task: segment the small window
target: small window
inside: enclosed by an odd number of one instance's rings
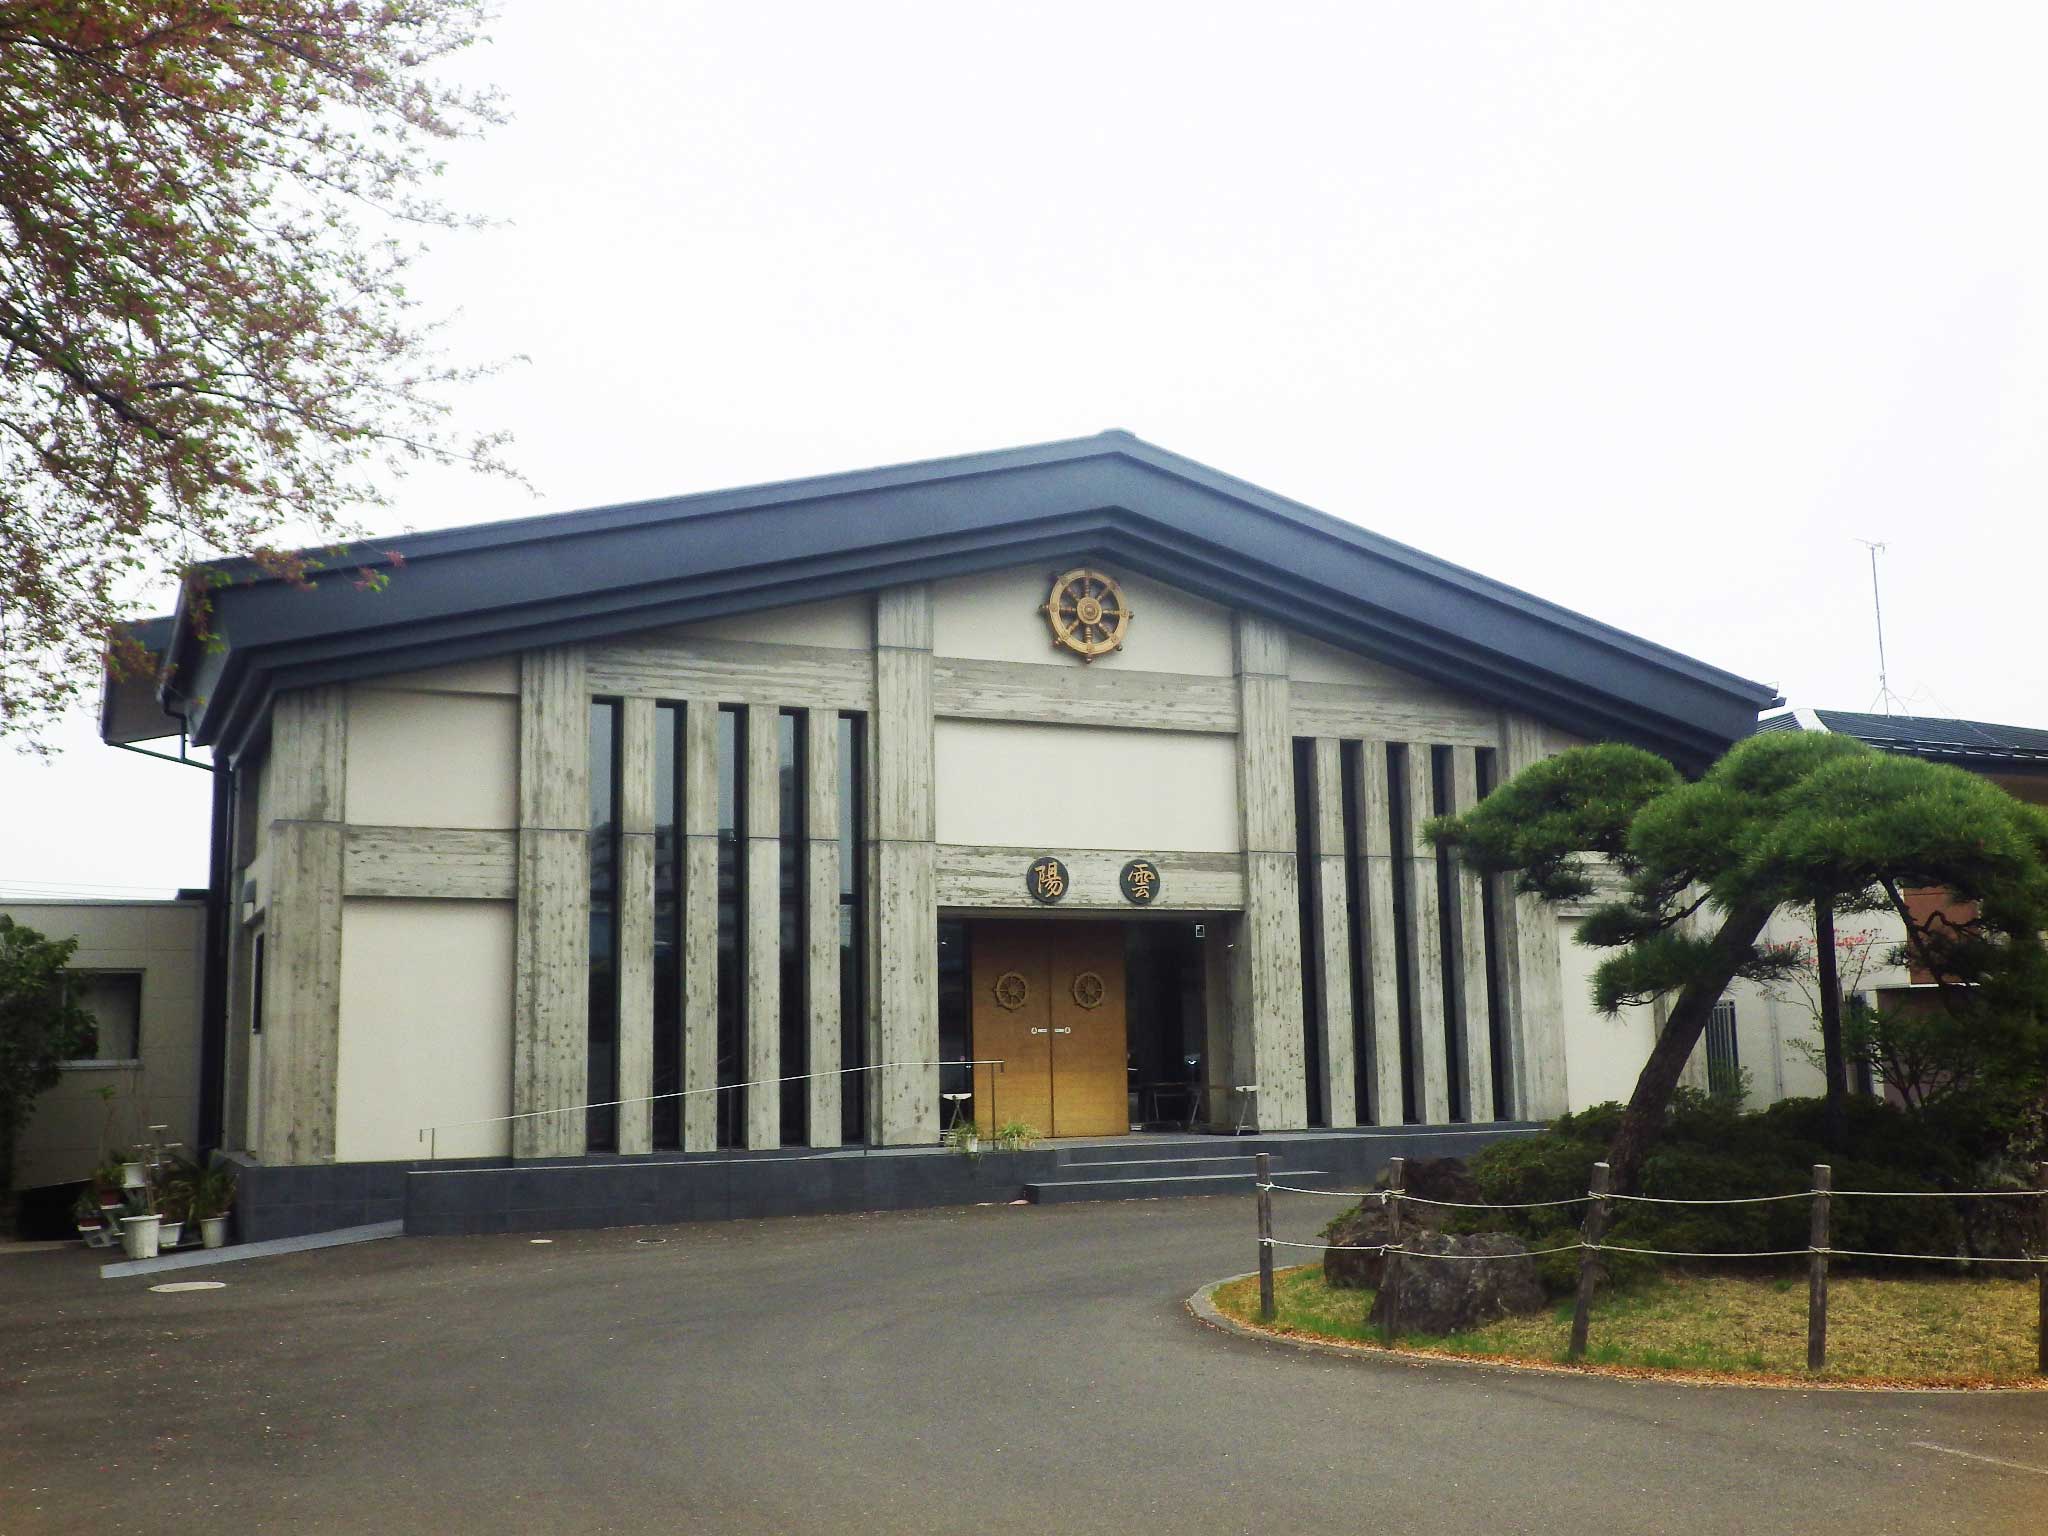
[[[1706,1053],[1710,1094],[1735,1098],[1741,1094],[1741,1076],[1737,1041],[1735,1008],[1733,1002],[1725,999],[1715,1004],[1706,1029]]]
[[[125,1062],[139,1059],[139,1033],[142,975],[138,972],[74,972],[79,982],[78,1004],[93,1017],[94,1027],[86,1048],[74,1060],[82,1062]]]

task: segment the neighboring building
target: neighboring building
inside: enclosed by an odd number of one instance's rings
[[[1114,432],[1066,443],[399,538],[297,587],[252,568],[138,632],[162,662],[157,676],[109,685],[103,734],[125,743],[187,732],[218,764],[201,1137],[283,1164],[368,1161],[443,1156],[932,1143],[956,1111],[1061,1135],[1120,1133],[1136,1121],[1296,1127],[1546,1118],[1568,1104],[1566,986],[1554,913],[1437,855],[1416,829],[1538,758],[1589,738],[1632,740],[1695,771],[1748,731],[1771,691]],[[970,1057],[1003,1059],[1003,1073],[934,1065]],[[814,1073],[775,1089],[713,1089]]]
[[[82,1180],[108,1152],[146,1141],[151,1126],[165,1126],[159,1138],[192,1146],[198,1133],[201,963],[206,909],[205,892],[190,892],[170,901],[0,901],[0,912],[51,939],[78,938],[70,969],[86,980],[80,1001],[97,1021],[92,1051],[64,1066],[59,1084],[37,1098],[16,1148],[15,1183],[23,1189]]]
[[[1981,775],[2023,801],[2048,807],[2048,730],[1952,719],[1793,708],[1761,718],[1757,731],[1809,730],[1849,735],[1881,751],[1948,764]],[[1716,1074],[1747,1073],[1750,1105],[1823,1093],[1825,1080],[1810,1054],[1818,1049],[1817,997],[1810,1005],[1797,983],[1786,982],[1765,986],[1740,980],[1729,989],[1722,1018],[1689,1064],[1688,1080],[1704,1088]],[[1905,926],[1894,913],[1883,911],[1838,917],[1836,936],[1845,998],[1861,992],[1875,1008],[1906,1006],[1937,991],[1930,978],[1886,963],[1891,953],[1905,942]],[[1785,907],[1775,914],[1762,937],[1767,943],[1814,943],[1812,911]],[[1949,900],[1946,891],[1902,892],[1917,921]],[[1877,1087],[1867,1082],[1854,1085],[1869,1093]]]

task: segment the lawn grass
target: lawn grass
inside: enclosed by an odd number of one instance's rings
[[[1930,1386],[2048,1386],[2036,1372],[2037,1285],[2034,1278],[1899,1278],[1836,1274],[1830,1284],[1828,1365],[1820,1380]],[[1623,1370],[1811,1381],[1806,1372],[1806,1279],[1671,1273],[1598,1297],[1592,1311],[1587,1364]],[[1319,1264],[1281,1270],[1276,1277],[1277,1323],[1259,1325],[1257,1278],[1249,1277],[1216,1288],[1214,1305],[1233,1320],[1290,1335],[1379,1346],[1379,1330],[1367,1323],[1373,1292],[1327,1288]],[[1569,1299],[1541,1313],[1507,1318],[1478,1331],[1444,1337],[1404,1335],[1399,1347],[1469,1357],[1548,1364],[1564,1364],[1572,1312]]]

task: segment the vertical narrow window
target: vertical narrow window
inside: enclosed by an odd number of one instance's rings
[[[263,1034],[264,1022],[265,972],[265,934],[259,930],[254,936],[252,950],[250,1019],[250,1030],[253,1037]]]
[[[1327,1096],[1323,1087],[1323,1056],[1321,1034],[1321,920],[1317,909],[1318,869],[1312,828],[1316,810],[1313,793],[1313,761],[1316,742],[1306,737],[1292,740],[1296,845],[1296,873],[1302,990],[1303,1055],[1308,1126],[1327,1126]]]
[[[1487,997],[1486,1001],[1491,1054],[1495,1119],[1513,1119],[1515,1111],[1508,1094],[1509,1067],[1508,1058],[1505,957],[1501,932],[1502,915],[1498,903],[1503,884],[1498,877],[1487,876],[1480,879]],[[1478,795],[1483,800],[1498,786],[1499,762],[1495,749],[1482,748],[1477,751]]]
[[[718,791],[717,1042],[718,1082],[726,1091],[718,1093],[718,1141],[723,1146],[737,1145],[743,1138],[745,1089],[729,1086],[744,1081],[746,863],[744,842],[746,827],[746,718],[736,706],[720,706],[716,732]]]
[[[607,1105],[618,1098],[618,952],[617,948],[619,707],[614,700],[594,700],[589,715],[589,777],[590,795],[589,990],[586,1103]],[[617,1150],[617,1109],[606,1107],[587,1110],[586,1145],[592,1151]]]
[[[1401,744],[1388,744],[1385,763],[1391,819],[1394,935],[1395,939],[1402,1095],[1400,1118],[1403,1123],[1419,1122],[1421,1057],[1416,1024],[1417,1009],[1411,967],[1412,948],[1409,920],[1415,904],[1412,890],[1414,821],[1407,790],[1408,747]],[[1391,1105],[1383,1116],[1391,1120]]]
[[[1463,1013],[1479,1001],[1466,997],[1458,960],[1460,951],[1457,930],[1461,908],[1455,870],[1449,849],[1439,848],[1435,855],[1438,896],[1438,948],[1441,963],[1447,1093],[1450,1121],[1459,1122],[1469,1120],[1469,1095],[1466,1088],[1467,1054]],[[1452,751],[1449,747],[1435,746],[1425,749],[1430,752],[1432,804],[1427,815],[1440,817],[1449,811],[1451,794]]]
[[[865,813],[866,809],[865,720],[861,715],[840,715],[838,726],[840,828],[839,891],[839,926],[841,1006],[841,1062],[843,1069],[867,1067],[866,990]],[[869,1072],[847,1071],[842,1081],[842,1140],[848,1144],[864,1141]]]
[[[785,1079],[781,1095],[781,1136],[785,1144],[807,1144],[809,1091],[801,1075],[809,1072],[807,917],[808,882],[805,869],[807,759],[805,711],[783,711],[778,715],[779,843],[778,851],[780,996],[780,1073]]]
[[[680,1148],[682,1035],[682,990],[684,846],[680,769],[683,753],[684,707],[665,703],[656,707],[654,733],[654,965],[652,1146],[668,1151]]]
[[[1367,903],[1364,862],[1360,854],[1362,829],[1359,787],[1364,745],[1354,740],[1340,743],[1339,758],[1342,812],[1344,877],[1348,911],[1347,938],[1350,970],[1354,1061],[1354,1100],[1359,1124],[1367,1123],[1369,1106],[1384,1117],[1388,1107],[1374,1105],[1375,1033],[1373,1029]]]
[[[1735,1004],[1723,998],[1713,1006],[1706,1032],[1706,1057],[1710,1093],[1718,1097],[1738,1097],[1741,1092],[1741,1073],[1737,1040]]]

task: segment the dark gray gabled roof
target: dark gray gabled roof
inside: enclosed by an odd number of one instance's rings
[[[1595,737],[1633,740],[1695,767],[1750,730],[1758,710],[1776,703],[1774,691],[1164,451],[1118,430],[1094,437],[873,470],[409,535],[353,551],[304,590],[240,563],[212,593],[215,640],[199,641],[182,606],[161,681],[168,707],[188,716],[194,740],[235,751],[264,732],[269,698],[278,690],[365,677],[1037,561],[1112,560],[1220,604],[1267,613],[1293,630]],[[384,591],[360,590],[360,567],[389,571]]]
[[[1985,771],[2048,771],[2048,730],[1951,718],[1877,714],[1831,710],[1806,711],[1827,731],[1851,736],[1881,750],[1945,761]],[[1760,721],[1758,730],[1805,728],[1792,712]]]

